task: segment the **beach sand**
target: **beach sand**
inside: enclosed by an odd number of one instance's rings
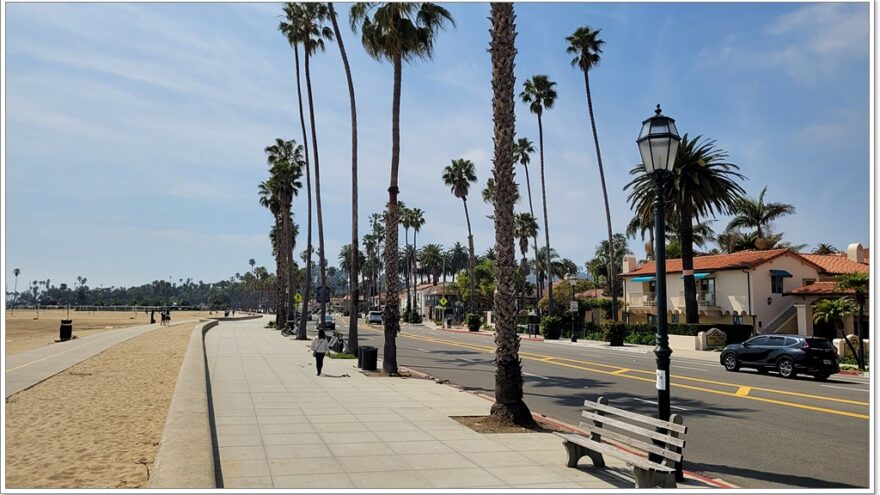
[[[195,322],[153,330],[112,348],[8,399],[6,405],[6,488],[134,488],[147,486],[147,468],[152,469],[179,371]]]
[[[14,313],[7,309],[5,315],[5,352],[8,356],[52,344],[59,338],[60,321],[68,318],[68,311],[61,309],[44,310],[18,309]],[[71,311],[69,318],[73,320],[73,335],[80,338],[114,329],[149,323],[149,315],[143,312],[89,311]],[[194,320],[211,316],[223,316],[216,311],[210,316],[208,311],[172,311],[172,321]],[[157,311],[155,318],[159,322],[159,315]]]

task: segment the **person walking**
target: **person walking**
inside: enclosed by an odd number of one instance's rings
[[[324,358],[329,349],[329,347],[324,330],[319,328],[318,334],[312,342],[310,346],[314,356],[317,370],[317,375],[320,376],[322,370]]]

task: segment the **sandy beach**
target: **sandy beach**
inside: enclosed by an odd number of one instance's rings
[[[154,330],[110,349],[8,399],[6,405],[6,487],[11,488],[133,488],[147,486],[149,468],[153,466],[179,371],[195,322]]]
[[[17,309],[14,313],[8,310],[5,314],[5,352],[7,356],[23,352],[54,343],[59,337],[59,327],[62,319],[68,319],[68,311],[56,309],[49,310]],[[148,324],[150,320],[148,315],[143,312],[87,311],[69,311],[69,319],[73,320],[74,336],[81,337],[123,327]],[[215,312],[210,316],[208,311],[174,311],[172,315],[172,321],[191,320],[223,314]],[[157,312],[156,321],[160,320]]]

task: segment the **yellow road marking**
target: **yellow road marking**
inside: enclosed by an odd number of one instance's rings
[[[732,383],[678,375],[671,375],[672,378],[681,379],[736,388],[737,392],[730,392],[674,382],[670,383],[672,387],[681,388],[720,395],[764,402],[785,406],[869,420],[868,415],[760,397],[748,395],[752,390],[756,390],[805,398],[868,406],[868,403],[815,395],[758,387],[747,387]],[[654,375],[654,371],[635,370],[622,368],[605,364],[526,352],[521,352],[519,356],[523,359],[544,362],[548,362],[555,365],[597,373],[611,375],[653,383],[654,379],[622,374],[629,371]],[[407,335],[400,335],[412,339],[438,343],[446,345],[488,352],[495,352],[495,348],[476,344],[464,344],[431,337]],[[611,371],[571,364],[562,361],[587,364],[616,370]]]

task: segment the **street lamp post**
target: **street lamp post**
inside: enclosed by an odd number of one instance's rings
[[[650,175],[654,183],[655,200],[654,205],[655,229],[656,298],[657,320],[656,346],[654,350],[656,358],[656,387],[658,391],[658,419],[669,421],[670,416],[670,385],[669,374],[671,350],[669,346],[666,317],[667,306],[666,291],[665,240],[665,185],[673,170],[680,139],[673,119],[662,115],[659,103],[653,116],[644,121],[637,142],[646,172]]]
[[[570,274],[565,277],[569,282],[571,290],[571,302],[570,306],[571,320],[571,342],[577,342],[577,336],[575,326],[575,321],[577,313],[577,307],[575,301],[575,289],[577,282],[577,276],[575,272]]]

